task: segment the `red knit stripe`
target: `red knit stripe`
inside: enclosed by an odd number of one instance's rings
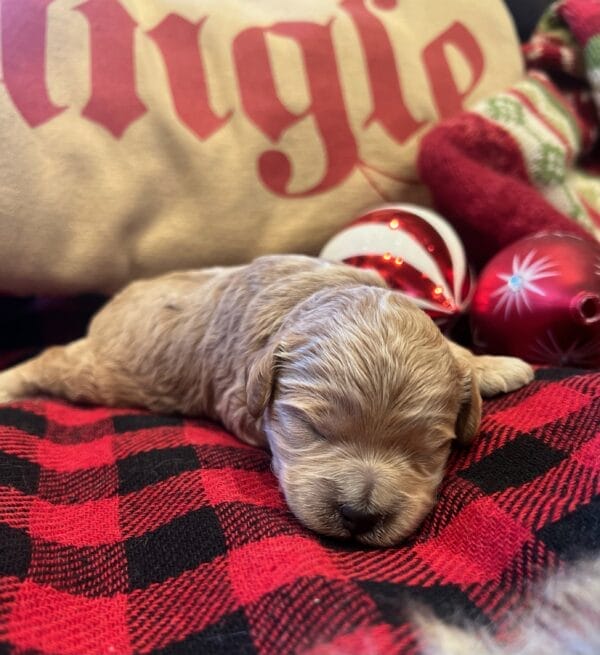
[[[88,469],[94,467],[104,467],[115,463],[116,459],[112,444],[114,437],[106,436],[89,443],[61,445],[48,440],[40,441],[35,460],[42,466],[59,472],[70,472]]]
[[[50,654],[71,655],[106,655],[112,653],[120,655],[128,655],[133,652],[128,633],[126,615],[127,597],[121,593],[109,598],[90,598],[68,594],[27,580],[20,586],[13,605],[8,626],[7,637],[14,646],[22,651],[32,650]]]
[[[549,423],[570,413],[581,409],[590,402],[589,396],[567,388],[561,388],[561,403],[556,403],[556,395],[557,389],[552,384],[544,387],[535,395],[528,398],[517,407],[492,414],[489,418],[499,425],[512,427],[525,432]]]
[[[29,526],[31,507],[35,501],[34,497],[25,494],[20,491],[10,487],[0,486],[0,521],[15,529],[27,529]]]
[[[180,641],[216,623],[225,615],[238,609],[239,605],[234,595],[228,578],[226,558],[218,558],[208,563],[203,563],[193,570],[186,571],[176,578],[153,584],[145,589],[133,590],[128,597],[128,621],[132,644],[136,652],[147,653]]]
[[[13,428],[4,428],[0,434],[0,449],[5,452],[38,464],[45,468],[60,472],[67,473],[114,464],[119,459],[160,448],[170,448],[188,445],[215,446],[233,447],[259,453],[254,447],[242,444],[229,434],[217,428],[209,428],[198,426],[186,426],[185,431],[162,428],[158,428],[153,431],[153,440],[150,442],[143,433],[137,433],[125,440],[110,435],[100,436],[93,440],[81,443],[59,443],[47,439],[43,440]],[[60,427],[56,426],[49,429],[60,431]]]
[[[229,555],[229,575],[235,596],[241,604],[246,604],[256,601],[262,596],[284,585],[292,582],[299,577],[322,576],[335,579],[344,579],[343,573],[336,567],[325,549],[311,539],[297,536],[282,536],[263,540],[258,543],[249,544],[241,548],[231,551]],[[283,552],[286,556],[282,557]]]
[[[506,93],[516,98],[519,102],[527,107],[531,113],[537,117],[545,126],[545,127],[557,137],[566,150],[568,162],[572,160],[574,152],[573,148],[566,137],[555,127],[544,113],[542,113],[526,94],[513,88]]]
[[[514,554],[531,535],[525,528],[501,510],[489,498],[483,498],[466,507],[437,538],[416,546],[415,550],[420,557],[431,565],[445,581],[460,585],[463,588],[475,583],[483,583],[498,576],[510,561]],[[477,525],[477,538],[473,539],[468,526]],[[499,535],[497,527],[501,523],[503,527],[502,535]]]
[[[590,125],[585,123],[578,111],[569,102],[566,95],[562,95],[554,84],[550,81],[546,75],[538,71],[533,70],[529,72],[529,77],[533,79],[537,84],[544,87],[545,91],[553,98],[557,105],[562,106],[564,110],[576,124],[581,142],[580,149],[587,148],[590,144],[591,135],[590,132]]]
[[[147,487],[139,491],[121,496],[120,501],[121,528],[124,539],[144,534],[153,531],[188,512],[210,505],[202,481],[202,471],[187,471],[177,476]],[[177,498],[177,502],[172,501]]]
[[[243,502],[255,505],[276,508],[286,508],[285,500],[279,488],[275,476],[270,472],[245,471],[229,469],[207,470],[200,470],[201,478],[209,500],[213,505],[223,503]]]
[[[574,453],[574,457],[581,465],[597,474],[600,474],[600,430],[594,438],[589,441]],[[598,481],[600,485],[600,477]]]
[[[142,535],[147,532],[155,530],[174,519],[196,509],[222,503],[242,502],[251,505],[275,508],[286,508],[285,501],[277,486],[276,478],[270,473],[221,469],[214,470],[188,471],[169,479],[149,486],[139,491],[124,495],[120,497],[121,524],[124,538]],[[171,502],[175,497],[178,502]]]
[[[121,540],[121,532],[119,522],[119,497],[114,497],[73,505],[57,505],[35,498],[30,506],[29,531],[32,536],[45,540],[73,546],[90,546],[115,543]]]
[[[569,26],[580,43],[585,46],[588,40],[596,35],[600,34],[600,6],[598,2],[594,0],[564,0],[558,7],[557,11],[562,16]]]

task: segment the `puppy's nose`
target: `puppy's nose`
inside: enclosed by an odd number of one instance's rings
[[[372,529],[381,518],[379,514],[362,510],[358,510],[347,504],[343,504],[339,509],[343,526],[353,535],[360,535],[365,533]]]

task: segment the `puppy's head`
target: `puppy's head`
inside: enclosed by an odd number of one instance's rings
[[[456,361],[437,327],[422,311],[390,290],[365,286],[342,290],[323,290],[295,309],[249,371],[247,386],[248,408],[256,417],[261,415],[273,457],[273,467],[291,509],[306,526],[326,535],[356,539],[368,545],[391,545],[410,535],[433,506],[453,439],[467,443],[475,435],[480,421],[481,401],[468,365]]]

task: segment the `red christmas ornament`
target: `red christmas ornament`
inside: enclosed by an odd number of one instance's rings
[[[481,274],[472,304],[472,326],[474,343],[479,350],[499,354],[513,355],[535,363],[588,367],[600,367],[600,245],[573,235],[562,233],[539,233],[510,245],[491,260]]]
[[[466,260],[463,246],[453,228],[442,218],[431,210],[408,204],[390,204],[375,208],[354,221],[345,229],[330,240],[321,252],[323,258],[377,271],[391,287],[408,297],[431,316],[440,327],[447,328],[467,307],[474,285]]]

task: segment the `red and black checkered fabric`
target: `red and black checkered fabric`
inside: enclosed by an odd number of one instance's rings
[[[23,655],[168,654],[386,654],[418,652],[416,629],[409,622],[409,610],[420,604],[450,622],[467,620],[507,629],[507,617],[519,612],[536,580],[584,554],[600,550],[600,373],[539,370],[536,381],[521,391],[486,403],[481,435],[472,449],[454,452],[437,507],[411,541],[397,547],[377,550],[326,540],[304,529],[287,510],[264,452],[245,445],[212,424],[133,411],[77,407],[40,398],[0,408],[0,652]]]

